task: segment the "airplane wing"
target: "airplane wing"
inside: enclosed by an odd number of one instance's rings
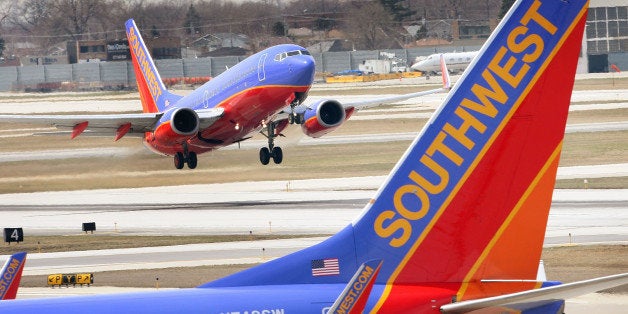
[[[628,273],[621,274],[587,280],[532,290],[493,297],[466,301],[449,304],[441,306],[441,313],[464,313],[476,310],[509,305],[518,304],[518,305],[569,298],[594,292],[614,287],[621,285],[628,284]]]
[[[53,126],[61,130],[58,132],[53,132],[37,133],[40,135],[52,135],[67,134],[71,129],[71,136],[73,138],[85,132],[86,135],[95,136],[105,136],[116,135],[115,141],[128,134],[139,136],[143,136],[145,132],[153,131],[163,113],[133,113],[129,114],[111,114],[89,115],[0,115],[0,123],[17,123],[47,125]],[[210,109],[197,111],[201,126],[207,127],[213,124],[216,120],[222,116],[224,110],[221,108]]]
[[[279,127],[275,128],[272,132],[266,131],[269,134],[280,134],[287,124],[291,124],[295,123],[300,124],[304,133],[310,137],[317,138],[322,136],[336,129],[348,119],[357,110],[372,108],[405,100],[436,93],[448,91],[451,87],[451,82],[446,64],[442,54],[440,59],[443,87],[426,91],[405,94],[344,103],[331,99],[322,99],[307,105],[287,106],[273,118],[274,124]]]
[[[358,110],[370,108],[393,103],[409,99],[423,96],[436,93],[444,92],[450,90],[451,86],[451,82],[448,70],[442,53],[440,56],[440,64],[442,76],[443,85],[441,88],[420,92],[406,94],[386,97],[367,100],[368,101],[359,101],[355,102],[343,103],[345,110],[348,109],[354,108]]]

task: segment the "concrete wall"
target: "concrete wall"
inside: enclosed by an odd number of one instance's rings
[[[128,62],[103,62],[99,63],[62,64],[48,65],[37,65],[17,67],[0,67],[0,91],[21,90],[27,88],[36,89],[39,84],[67,82],[86,88],[102,88],[128,86],[135,86],[135,76],[132,64]],[[381,52],[394,53],[396,57],[409,66],[413,63],[417,56],[425,56],[435,53],[457,51],[466,51],[479,50],[479,46],[460,47],[420,48],[395,50],[355,51],[316,53],[312,55],[316,62],[317,72],[332,73],[350,69],[357,70],[359,65],[365,60],[382,59]],[[162,78],[199,77],[216,76],[243,60],[245,57],[216,57],[214,58],[193,58],[156,60],[156,65]]]

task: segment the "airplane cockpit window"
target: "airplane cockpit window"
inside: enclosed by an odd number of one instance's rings
[[[295,50],[293,51],[286,52],[280,53],[275,55],[274,60],[277,61],[281,61],[288,57],[292,56],[301,55],[310,55],[310,53],[306,50]]]

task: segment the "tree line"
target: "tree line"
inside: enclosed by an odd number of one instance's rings
[[[8,41],[29,41],[41,47],[51,47],[67,40],[82,40],[121,39],[125,37],[124,22],[133,17],[145,36],[177,36],[187,40],[192,40],[206,34],[224,32],[246,34],[254,44],[253,50],[264,48],[265,39],[274,36],[286,36],[290,28],[305,24],[314,30],[326,34],[333,30],[339,31],[357,49],[390,48],[381,46],[408,41],[408,34],[401,26],[412,24],[423,25],[426,20],[454,19],[483,20],[497,17],[503,0],[477,0],[473,1],[453,0],[259,0],[228,1],[203,0],[0,0],[0,54]],[[310,44],[306,42],[296,42],[303,45]]]

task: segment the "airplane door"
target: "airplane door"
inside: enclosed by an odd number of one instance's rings
[[[265,61],[267,58],[267,54],[263,54],[260,58],[258,62],[258,79],[260,82],[265,80]]]

